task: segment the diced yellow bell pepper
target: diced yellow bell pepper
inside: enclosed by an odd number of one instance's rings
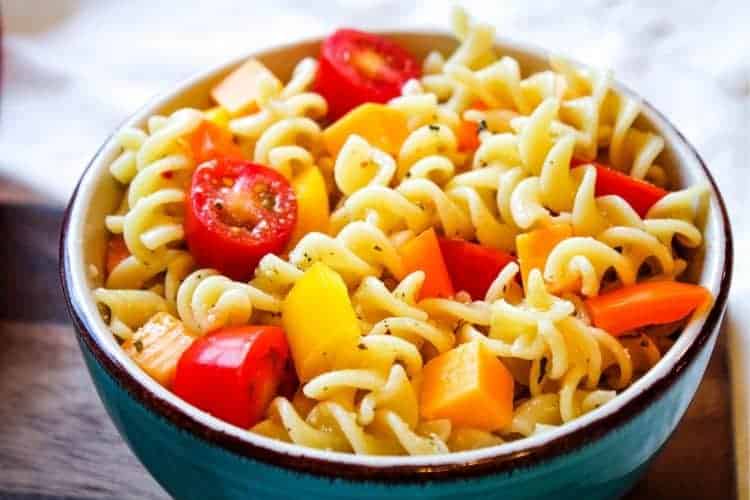
[[[566,224],[553,224],[547,227],[538,229],[516,236],[516,249],[524,287],[526,290],[528,277],[532,269],[538,269],[543,273],[548,255],[558,243],[572,235],[572,229],[570,225]]]
[[[296,194],[298,210],[297,222],[289,244],[290,249],[306,234],[313,231],[326,232],[328,227],[329,219],[329,205],[327,189],[324,179],[319,169],[315,166],[310,166],[292,178],[291,184]]]
[[[314,263],[295,284],[285,299],[282,309],[282,322],[289,342],[294,363],[299,378],[303,383],[324,372],[342,368],[350,362],[351,353],[356,350],[360,337],[359,323],[349,297],[347,288],[342,278],[323,263]]]
[[[251,58],[237,68],[212,89],[211,94],[212,98],[232,115],[236,115],[249,110],[256,106],[257,99],[271,89],[281,91],[282,84],[275,75],[260,62]]]
[[[372,145],[392,155],[397,155],[408,134],[407,123],[407,117],[400,111],[381,104],[365,103],[352,110],[323,131],[324,142],[330,154],[335,157],[350,135],[356,134],[364,138]]]
[[[228,111],[224,107],[220,106],[216,106],[211,108],[204,112],[204,116],[206,120],[211,122],[222,128],[227,128],[229,121],[231,117]]]

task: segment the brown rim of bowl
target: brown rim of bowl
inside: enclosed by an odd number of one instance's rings
[[[529,467],[574,451],[604,436],[640,413],[670,387],[695,358],[714,333],[718,333],[718,326],[724,312],[730,287],[733,265],[733,242],[727,208],[714,179],[702,158],[680,131],[664,115],[644,99],[643,104],[659,117],[676,135],[694,156],[709,181],[719,206],[724,228],[725,245],[724,262],[718,295],[697,336],[677,360],[672,368],[615,412],[601,417],[570,433],[533,447],[482,458],[471,463],[457,464],[371,466],[293,455],[260,446],[210,427],[193,418],[178,407],[158,397],[138,382],[136,378],[101,346],[91,332],[95,328],[82,312],[71,293],[70,257],[65,249],[72,208],[75,204],[82,181],[109,140],[101,146],[82,174],[67,208],[62,225],[59,252],[61,281],[67,307],[79,339],[90,351],[107,373],[135,400],[147,409],[164,418],[171,424],[205,442],[219,447],[239,456],[295,471],[329,478],[396,483],[419,483],[426,480],[445,481],[470,478],[506,472],[523,467]],[[635,95],[630,89],[619,84],[623,90]]]

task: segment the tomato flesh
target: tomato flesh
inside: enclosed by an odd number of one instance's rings
[[[242,326],[224,328],[196,340],[183,354],[179,360],[172,389],[175,394],[202,410],[216,417],[243,428],[248,428],[260,421],[284,377],[288,365],[289,349],[284,332],[281,328],[273,326]]]
[[[627,201],[640,217],[645,217],[651,207],[669,192],[643,180],[637,179],[599,163],[582,161],[574,158],[571,163],[572,167],[591,163],[597,170],[595,192],[596,196],[618,195]]]
[[[507,264],[515,260],[514,256],[503,251],[458,239],[439,238],[439,243],[442,254],[452,282],[456,291],[463,290],[469,293],[473,300],[483,300],[489,288],[497,276]]]
[[[421,73],[419,63],[405,50],[395,43],[381,36],[350,29],[340,29],[327,38],[323,43],[321,50],[315,88],[328,102],[330,118],[337,119],[352,109],[366,102],[384,103],[401,94],[401,88],[405,82],[412,78],[419,78]]]
[[[297,220],[297,205],[295,193],[286,179],[270,168],[242,160],[225,158],[204,163],[198,167],[193,175],[190,195],[186,201],[185,236],[191,253],[199,265],[213,268],[236,280],[244,280],[250,278],[257,263],[265,254],[281,252],[289,240]]]

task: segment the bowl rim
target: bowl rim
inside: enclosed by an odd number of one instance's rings
[[[612,411],[601,414],[576,428],[569,423],[561,426],[562,434],[537,444],[513,450],[487,454],[479,458],[468,458],[473,452],[455,452],[442,456],[455,458],[432,463],[424,457],[408,457],[400,463],[377,465],[362,463],[368,457],[324,451],[325,457],[312,456],[322,452],[302,446],[281,444],[291,449],[274,449],[267,444],[276,441],[244,431],[240,434],[228,432],[220,427],[232,426],[192,408],[209,422],[203,422],[180,406],[192,407],[184,401],[171,402],[156,394],[124,366],[93,332],[98,328],[86,313],[75,291],[72,268],[75,250],[80,251],[81,241],[74,242],[69,238],[73,212],[83,203],[79,197],[82,186],[117,133],[136,116],[154,108],[160,102],[184,92],[192,86],[248,58],[309,43],[319,43],[323,37],[312,37],[289,43],[250,51],[193,75],[154,97],[120,124],[99,148],[84,170],[71,197],[62,222],[59,251],[60,275],[66,305],[82,348],[87,348],[104,370],[137,404],[197,439],[238,456],[297,472],[332,478],[393,483],[419,483],[425,480],[438,481],[462,479],[507,472],[517,468],[534,466],[572,452],[595,442],[623,425],[643,411],[671,387],[717,332],[726,307],[733,269],[733,241],[730,221],[725,202],[709,169],[695,148],[668,118],[646,100],[640,97],[644,111],[648,112],[673,134],[678,142],[693,158],[708,182],[719,213],[724,247],[717,294],[696,336],[677,357],[673,365]],[[497,36],[495,44],[537,57],[545,57],[550,53],[540,47]],[[381,34],[395,36],[431,35],[444,36],[447,32],[433,29],[374,31]],[[612,83],[621,91],[634,96],[639,95],[618,81]],[[349,460],[343,456],[361,458]]]

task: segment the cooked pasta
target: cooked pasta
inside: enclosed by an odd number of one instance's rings
[[[396,47],[384,57],[360,39],[345,60],[302,59],[286,84],[256,60],[248,61],[213,89],[214,109],[185,109],[149,119],[145,130],[127,129],[116,138],[122,150],[110,166],[110,173],[123,187],[123,198],[104,222],[111,236],[103,284],[93,292],[109,327],[141,365],[140,339],[147,339],[162,382],[187,401],[249,431],[307,447],[361,454],[433,454],[487,447],[549,431],[607,403],[656,363],[671,345],[692,312],[711,300],[704,288],[679,281],[701,244],[709,188],[699,185],[671,192],[663,139],[640,123],[640,101],[615,89],[610,73],[552,57],[549,68],[529,75],[515,58],[494,49],[494,30],[457,10],[453,22],[459,43],[453,54],[430,53],[421,64]],[[196,376],[213,363],[236,373],[232,387],[209,386],[217,378]],[[195,394],[224,394],[238,403],[213,406]],[[378,74],[377,92],[364,84]],[[397,58],[401,66],[377,73]]]

